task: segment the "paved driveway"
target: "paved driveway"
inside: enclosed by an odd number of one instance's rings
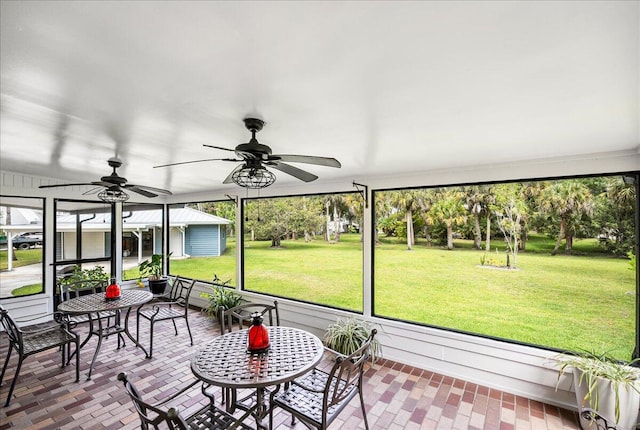
[[[4,271],[0,272],[0,298],[12,297],[11,291],[19,287],[26,285],[30,285],[42,282],[42,264],[40,263],[24,266],[15,268],[11,271]]]

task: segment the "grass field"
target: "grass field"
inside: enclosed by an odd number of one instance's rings
[[[627,260],[604,255],[593,239],[577,240],[574,244],[574,255],[549,255],[554,241],[542,236],[532,235],[527,245],[527,251],[518,254],[518,270],[507,270],[480,266],[482,251],[473,250],[471,240],[456,240],[454,251],[428,246],[419,240],[410,252],[403,241],[395,238],[384,238],[376,247],[374,258],[374,308],[375,315],[567,350],[594,349],[605,351],[620,359],[629,359],[635,343],[635,275]],[[362,312],[362,246],[359,235],[343,234],[340,243],[283,241],[281,248],[270,248],[270,242],[245,242],[245,289]],[[216,274],[223,280],[231,279],[231,285],[235,285],[235,243],[230,241],[224,256],[171,260],[171,273],[208,281]],[[488,256],[503,265],[506,261],[503,241],[494,241]]]
[[[13,261],[13,267],[19,267],[38,263],[42,261],[42,248],[32,248],[34,249],[22,250],[14,250],[14,254],[17,259]],[[0,270],[8,270],[8,250],[0,250]]]
[[[533,235],[527,245],[527,252],[518,253],[518,271],[480,267],[480,259],[484,252],[472,250],[470,241],[457,240],[453,251],[426,246],[420,242],[409,252],[402,241],[384,239],[376,248],[374,259],[374,302],[377,315],[562,349],[574,350],[595,348],[608,351],[618,358],[629,359],[634,346],[635,320],[635,274],[626,260],[604,256],[593,239],[577,240],[573,247],[577,256],[549,255],[554,243],[547,238]],[[245,289],[358,311],[362,310],[362,245],[358,235],[343,235],[340,243],[284,241],[281,248],[272,249],[269,242],[245,242]],[[231,243],[224,256],[217,258],[199,258],[171,261],[171,272],[210,281],[215,273],[235,284],[235,246]],[[489,255],[496,260],[505,262],[503,242],[496,240]]]

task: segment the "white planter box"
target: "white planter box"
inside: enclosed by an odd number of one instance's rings
[[[631,387],[627,386],[620,386],[619,391],[620,413],[619,420],[616,424],[615,403],[616,397],[611,382],[605,379],[599,378],[597,385],[597,389],[591,395],[587,402],[585,400],[588,390],[586,379],[580,385],[580,378],[583,371],[573,368],[573,374],[577,403],[580,415],[580,423],[583,430],[596,430],[605,428],[601,422],[599,427],[598,422],[587,419],[583,417],[583,412],[591,410],[597,412],[598,415],[607,421],[608,428],[613,428],[614,424],[616,430],[635,430],[638,422],[638,412],[640,408],[640,394]],[[598,407],[596,411],[594,400],[597,396],[598,400]]]

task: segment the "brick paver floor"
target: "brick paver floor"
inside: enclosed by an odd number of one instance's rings
[[[178,321],[179,337],[175,336],[170,322],[157,324],[153,358],[149,359],[129,341],[124,349],[116,350],[116,337],[111,337],[104,342],[90,382],[86,380],[87,371],[97,341],[93,338],[81,352],[81,379],[79,383],[74,382],[74,367],[59,368],[59,352],[52,350],[28,357],[24,363],[10,407],[0,407],[0,429],[138,429],[140,424],[135,410],[116,375],[124,370],[146,397],[163,398],[194,379],[190,367],[190,360],[198,346],[219,335],[219,326],[194,309],[189,317],[194,337],[194,346],[190,346],[183,321]],[[500,391],[387,360],[381,360],[367,371],[364,389],[370,428],[389,430],[412,429],[473,429],[496,430],[579,429],[575,413]],[[356,397],[330,429],[364,429],[359,403]],[[4,405],[17,360],[14,352],[0,394],[0,402]],[[280,410],[274,417],[274,427],[278,430],[291,429],[289,416]],[[202,401],[196,397],[186,399],[179,406],[181,410],[192,410]],[[8,346],[6,334],[0,335],[0,357],[4,360]],[[148,326],[141,321],[141,340],[148,345]],[[298,423],[292,428],[303,429],[303,425]],[[86,327],[79,332],[86,336]]]

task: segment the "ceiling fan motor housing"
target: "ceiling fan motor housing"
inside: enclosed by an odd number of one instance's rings
[[[254,132],[259,132],[263,127],[265,123],[263,120],[255,118],[245,118],[244,120],[245,126],[249,131]]]

